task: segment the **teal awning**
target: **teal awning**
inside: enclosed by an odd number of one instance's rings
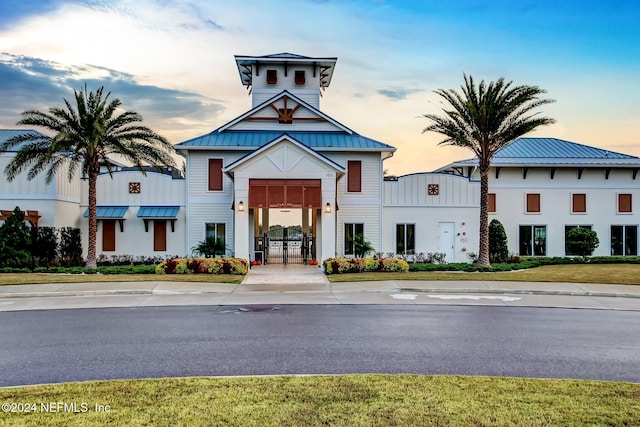
[[[144,219],[174,219],[177,217],[180,207],[178,206],[141,206],[138,211],[137,216]]]
[[[97,215],[97,219],[124,219],[125,216],[129,207],[127,206],[97,206],[96,210]],[[88,219],[89,213],[89,209],[87,209],[83,216]]]

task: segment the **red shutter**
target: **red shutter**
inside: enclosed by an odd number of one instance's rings
[[[623,213],[631,213],[632,211],[632,195],[630,194],[619,194],[618,197],[618,212]]]
[[[223,191],[223,180],[222,169],[223,165],[222,163],[222,159],[209,159],[208,172],[209,179],[208,180],[208,191]]]
[[[297,70],[299,71],[295,71],[295,84],[298,85],[304,85],[305,83],[305,71],[301,70]]]
[[[573,194],[572,197],[572,212],[577,213],[585,213],[586,211],[586,194]]]
[[[154,220],[154,251],[166,251],[166,220]]]
[[[116,249],[115,241],[116,237],[116,225],[114,220],[102,220],[103,231],[103,235],[102,250],[105,251],[115,251]]]
[[[535,213],[540,212],[540,194],[527,194],[526,197],[527,206],[526,207],[526,211],[530,213]]]
[[[489,193],[488,196],[488,212],[490,212],[492,213],[496,212],[496,194],[494,193]]]
[[[361,161],[348,161],[348,176],[347,174],[348,185],[347,192],[361,192],[361,178],[362,166]]]

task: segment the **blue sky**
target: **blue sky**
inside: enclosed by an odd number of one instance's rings
[[[636,1],[461,1],[342,1],[320,0],[293,1],[137,0],[5,0],[0,3],[0,128],[14,128],[23,110],[58,106],[86,81],[91,89],[103,85],[128,108],[143,114],[146,124],[176,143],[210,131],[248,110],[251,102],[237,75],[233,55],[262,55],[287,51],[308,56],[338,56],[338,61],[331,85],[323,95],[320,109],[357,132],[398,147],[396,155],[385,164],[391,173],[402,174],[435,169],[453,160],[470,157],[463,149],[438,147],[439,135],[420,133],[425,124],[420,115],[439,112],[439,100],[433,91],[439,88],[460,88],[463,72],[488,81],[502,77],[515,83],[541,86],[556,103],[544,107],[544,113],[558,120],[556,124],[536,131],[533,135],[556,137],[640,156],[640,83],[640,9]]]

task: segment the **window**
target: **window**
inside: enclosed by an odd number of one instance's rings
[[[541,209],[540,208],[540,194],[536,194],[534,193],[532,194],[526,194],[526,212],[529,213],[540,213]]]
[[[631,213],[632,211],[632,194],[618,194],[618,213]]]
[[[396,253],[405,255],[408,254],[415,254],[415,224],[396,224]]]
[[[116,224],[115,220],[103,220],[102,223],[103,228],[102,243],[102,251],[116,251]]]
[[[348,169],[347,174],[347,192],[361,192],[361,178],[362,166],[361,161],[348,161],[347,168]]]
[[[225,223],[206,223],[205,226],[205,238],[214,237],[216,244],[215,251],[215,255],[226,255],[226,234],[225,232],[226,228]]]
[[[565,255],[570,256],[575,254],[570,251],[567,245],[567,235],[569,231],[573,229],[578,227],[583,228],[590,230],[592,229],[592,225],[566,225],[565,228]]]
[[[357,235],[364,236],[364,223],[344,223],[344,255],[355,255],[354,246],[354,237]]]
[[[209,159],[208,170],[208,191],[223,191],[223,172],[222,174],[223,160],[221,159]]]
[[[546,241],[547,239],[546,226],[538,225],[520,225],[519,230],[519,254],[522,256],[546,256]]]
[[[637,256],[638,252],[637,250],[638,242],[638,225],[611,225],[611,255]]]
[[[496,211],[496,194],[494,193],[488,193],[488,212],[491,213],[495,213]]]
[[[297,70],[299,71],[295,71],[295,84],[298,85],[304,85],[305,83],[305,71],[303,70]]]
[[[166,237],[167,233],[166,220],[154,220],[154,251],[166,251]]]
[[[572,194],[572,213],[586,213],[586,194]]]
[[[267,84],[276,84],[277,82],[277,70],[272,69],[268,69],[267,72],[266,80]]]

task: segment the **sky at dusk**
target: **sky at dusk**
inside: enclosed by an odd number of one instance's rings
[[[441,111],[436,89],[460,89],[464,73],[489,81],[502,77],[517,84],[537,85],[557,102],[543,107],[542,113],[558,121],[530,135],[554,137],[640,156],[640,8],[637,1],[509,0],[396,1],[262,0],[225,1],[201,0],[1,0],[0,5],[0,128],[15,128],[22,111],[63,105],[63,98],[72,99],[74,90],[83,88],[85,81],[91,91],[102,85],[123,103],[123,107],[142,113],[146,124],[175,143],[209,132],[248,110],[251,103],[247,90],[241,85],[233,55],[255,56],[286,52],[313,57],[339,57],[331,84],[323,94],[320,110],[362,135],[393,145],[399,150],[384,166],[393,175],[433,170],[452,161],[471,157],[471,153],[459,148],[438,147],[439,134],[421,134],[427,123],[420,115]]]

